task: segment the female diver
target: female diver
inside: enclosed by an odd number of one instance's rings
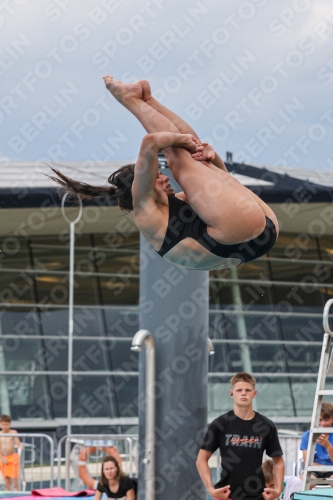
[[[107,179],[111,186],[95,187],[72,179],[53,169],[57,177],[51,177],[66,189],[82,198],[93,198],[98,196],[117,195],[118,206],[124,211],[133,211],[134,221],[140,231],[156,252],[166,260],[176,265],[197,270],[210,270],[230,267],[259,258],[274,246],[278,235],[278,221],[273,211],[258,197],[229,174],[222,160],[207,143],[201,144],[195,131],[183,120],[152,97],[149,84],[146,80],[133,84],[126,84],[116,81],[110,76],[104,76],[104,82],[111,94],[139,120],[148,133],[143,139],[136,164],[123,166]],[[162,149],[174,178],[184,191],[175,194],[166,175],[158,171],[158,153]]]

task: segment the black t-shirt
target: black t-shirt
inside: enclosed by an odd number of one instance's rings
[[[108,498],[116,498],[122,500],[126,500],[126,494],[129,490],[134,489],[134,486],[132,481],[129,477],[125,476],[124,478],[120,480],[119,484],[119,488],[117,492],[116,493],[111,491],[108,485],[103,485],[103,486],[99,483],[98,482],[97,490],[99,491],[107,494]]]
[[[271,420],[256,412],[254,418],[250,420],[244,420],[236,416],[233,411],[229,412],[215,419],[210,425],[203,440],[202,449],[213,452],[220,448],[222,463],[221,480],[215,485],[216,489],[230,484],[231,493],[230,497],[234,500],[244,500],[248,498],[255,500],[263,500],[262,493],[265,483],[261,465],[264,451],[271,457],[283,456],[275,425]]]

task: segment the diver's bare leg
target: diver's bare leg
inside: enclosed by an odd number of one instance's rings
[[[181,133],[174,123],[146,103],[142,99],[142,89],[140,84],[124,84],[118,81],[114,81],[111,76],[104,77],[105,85],[115,98],[135,116],[140,122],[148,133],[168,131],[166,132]]]
[[[180,133],[187,134],[191,134],[199,139],[199,137],[195,130],[184,120],[175,113],[166,107],[157,100],[152,96],[149,82],[146,80],[141,80],[138,82],[142,88],[142,99],[150,105],[153,108],[161,114],[169,119],[178,129]]]
[[[146,102],[153,108],[161,114],[169,119],[178,129],[180,133],[187,134],[191,134],[200,140],[200,139],[195,130],[184,120],[175,113],[166,107],[157,100],[152,96],[149,82],[146,80],[141,80],[138,82],[142,88],[142,99]],[[207,161],[205,164],[207,167],[217,171],[221,170],[228,171],[223,161],[220,157],[215,150],[215,159]]]

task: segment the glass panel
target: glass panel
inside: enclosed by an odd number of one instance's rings
[[[50,339],[23,339],[18,337],[12,338],[13,337],[0,339],[0,344],[4,356],[0,356],[0,370],[14,371],[15,370],[29,371],[33,372],[37,371],[52,370],[56,371],[61,370],[67,370],[68,348],[67,342],[60,338]]]
[[[75,247],[79,249],[79,247],[91,247],[91,238],[90,234],[82,234],[82,233],[76,235],[75,243]],[[69,242],[69,237],[68,240]]]
[[[210,281],[209,286],[209,299],[210,309],[218,309],[228,307],[234,303],[232,293],[231,287],[230,283],[225,283]]]
[[[23,271],[19,274],[10,272],[4,272],[0,273],[0,302],[7,303],[23,303],[31,303],[35,302],[35,299],[33,291],[33,281],[31,277]]]
[[[237,372],[241,371],[260,372],[271,372],[273,367],[275,372],[281,373],[286,373],[285,356],[282,346],[274,344],[241,344],[241,345],[233,343],[225,344],[214,343],[215,354],[209,357],[209,371],[213,372]]]
[[[25,419],[34,421],[37,425],[38,419],[50,419],[54,418],[52,403],[49,396],[50,392],[50,386],[48,377],[43,375],[19,375],[0,376],[1,396],[1,408],[3,413],[10,413],[13,420],[23,420]]]
[[[316,286],[302,286],[304,287],[290,285],[289,287],[281,286],[274,286],[274,292],[276,295],[276,305],[277,303],[276,311],[291,313],[294,312],[313,312],[322,314],[324,303],[325,305],[326,299],[323,289]]]
[[[258,282],[249,284],[243,284],[241,285],[237,283],[226,284],[222,283],[210,282],[210,309],[229,308],[241,297],[242,303],[247,310],[272,311],[274,302],[272,298],[272,290],[271,292],[272,285],[262,285]]]
[[[289,417],[295,416],[293,401],[291,395],[291,390],[290,388],[291,380],[286,377],[274,377],[274,372],[270,378],[257,377],[256,388],[258,392],[256,398],[258,407],[258,411],[268,417],[280,416]]]
[[[46,335],[68,336],[68,309],[43,309],[39,316],[42,323],[43,333]],[[74,336],[76,334],[76,330],[74,325]],[[74,323],[75,325],[75,309],[74,311]]]
[[[220,376],[213,376],[208,379],[208,414],[209,418],[216,418],[221,415],[232,409],[233,405],[233,401],[230,397],[230,376],[226,377]]]
[[[100,283],[103,299],[103,305],[137,305],[139,298],[139,278],[130,278],[126,276],[122,277],[115,276],[110,278],[104,277],[100,277]],[[59,276],[37,276],[37,282],[39,297],[39,301],[59,305],[68,305],[68,281],[67,277]],[[95,276],[81,277],[75,274],[74,297],[74,305],[100,305],[100,299],[98,291],[98,284]]]
[[[314,341],[322,343],[323,334],[322,317],[299,317],[291,315],[287,315],[289,316],[279,318],[279,322],[281,326],[284,340],[295,340],[299,341],[301,345]]]
[[[277,281],[286,281],[301,282],[305,284],[310,283],[308,284],[327,283],[332,284],[333,271],[333,267],[325,264],[318,263],[312,264],[305,263],[279,262],[272,261],[271,264],[273,279]]]
[[[60,241],[55,242],[56,247],[51,246],[46,248],[37,244],[32,244],[32,248],[34,260],[34,263],[37,269],[42,267],[39,265],[42,264],[47,270],[56,271],[61,271],[68,272],[69,268],[69,248],[60,248]]]
[[[97,376],[93,377],[85,376],[77,377],[76,375],[73,379],[74,386],[73,391],[73,417],[80,417],[84,418],[95,417],[102,417],[137,416],[137,405],[134,403],[138,395],[138,376]]]
[[[235,314],[216,313],[210,312],[209,317],[209,336],[213,339],[236,339],[243,338],[244,334],[246,334],[246,338],[253,340],[281,340],[279,332],[279,325],[277,316],[266,315],[260,316],[241,315],[241,313]]]
[[[325,235],[323,236],[322,236],[318,239],[321,253],[322,260],[331,261],[333,260],[333,236]]]
[[[269,271],[267,262],[266,258],[261,258],[254,261],[249,262],[238,266],[231,269],[215,270],[210,272],[210,280],[214,281],[214,279],[244,279],[248,280],[259,279],[269,279]]]
[[[49,376],[50,394],[51,400],[52,410],[54,414],[54,418],[67,418],[67,397],[68,383],[66,375],[62,376],[53,376]]]
[[[2,268],[25,269],[26,267],[30,267],[29,249],[28,248],[27,240],[23,238],[18,238],[14,236],[9,236],[0,238],[0,267]]]
[[[309,346],[305,344],[295,345],[290,345],[286,344],[285,347],[285,352],[288,360],[288,364],[290,372],[299,373],[303,373],[311,371],[318,372],[321,352],[322,346]]]
[[[73,370],[82,371],[88,371],[92,370],[129,371],[134,372],[138,371],[138,353],[131,352],[131,342],[116,341],[111,339],[109,340],[99,340],[97,338],[95,342],[80,340],[75,340],[73,344]]]
[[[306,233],[291,233],[293,234],[280,233],[277,241],[273,247],[268,253],[268,257],[276,257],[289,259],[292,258],[297,259],[320,260],[319,253],[317,247],[316,239],[310,236]]]
[[[114,276],[109,278],[101,277],[100,284],[102,291],[104,305],[111,305],[115,304],[124,305],[137,305],[139,300],[139,277],[135,278],[124,276],[122,277],[118,276]]]
[[[297,409],[297,416],[306,416],[308,417],[312,415],[313,409],[314,394],[315,392],[317,380],[317,374],[313,376],[305,376],[300,379],[292,379],[292,386],[294,398]],[[333,381],[332,377],[328,376],[326,380],[325,389],[333,390]],[[325,402],[333,403],[332,396],[325,396]],[[316,367],[315,371],[318,369]]]
[[[109,333],[116,337],[130,337],[132,338],[139,328],[139,312],[133,311],[119,310],[115,310],[105,309],[105,315],[106,319]]]
[[[38,292],[38,301],[43,303],[47,303],[61,305],[61,304],[65,306],[68,305],[68,280],[64,276],[46,275],[40,275],[36,277],[36,284]]]
[[[36,313],[33,309],[29,308],[24,309],[18,308],[8,308],[6,309],[2,309],[0,313],[0,332],[2,335],[11,334],[24,335],[24,336],[33,334],[34,335],[39,335],[38,321],[38,317]]]
[[[99,252],[100,256],[100,263],[98,266],[98,271],[105,273],[115,273],[134,274],[138,275],[140,271],[140,258],[139,251],[128,249],[122,249],[120,250],[112,252],[113,253],[107,252],[104,253],[105,258],[102,257],[103,252]]]
[[[84,263],[86,260],[86,265],[92,264],[95,272],[110,273],[139,274],[140,267],[139,252],[139,233],[125,238],[121,235],[94,235],[91,244],[92,247],[95,242],[96,251],[90,250],[78,250],[77,258],[77,272],[80,268],[84,272]]]
[[[256,260],[255,260],[236,267],[237,272],[238,276],[238,279],[257,280],[264,279],[269,281],[269,270],[266,258],[261,258]]]
[[[110,250],[127,249],[138,252],[140,245],[140,233],[138,232],[136,227],[131,219],[126,220],[125,224],[129,224],[133,230],[132,234],[128,234],[124,232],[121,232],[121,227],[118,232],[103,234],[94,234],[94,238],[96,247],[106,247],[110,249]]]
[[[74,336],[105,336],[109,334],[110,338],[117,337],[130,337],[132,338],[139,328],[139,314],[135,311],[108,309],[74,308]],[[66,326],[64,330],[67,335],[68,326]],[[105,329],[105,323],[106,325],[106,332]]]

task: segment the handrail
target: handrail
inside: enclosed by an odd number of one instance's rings
[[[146,346],[146,407],[145,430],[145,455],[143,461],[145,468],[145,500],[155,500],[155,448],[156,442],[155,435],[156,413],[156,398],[155,394],[156,374],[156,352],[155,341],[149,330],[141,329],[134,335],[132,342],[132,351],[141,351],[144,342]]]
[[[24,437],[31,438],[39,438],[43,439],[44,438],[49,442],[50,446],[50,485],[51,489],[53,487],[54,477],[54,442],[52,438],[46,434],[38,433],[21,433],[19,432],[14,434],[10,433],[6,434],[1,434],[1,437],[18,438]],[[30,443],[28,443],[22,442],[23,446],[30,445]],[[41,463],[41,469],[43,465]]]
[[[57,483],[58,487],[61,487],[61,469],[62,447],[64,442],[68,448],[65,453],[65,458],[68,458],[70,453],[70,442],[73,440],[81,440],[83,441],[91,439],[102,440],[123,440],[128,443],[129,451],[129,472],[131,477],[133,473],[133,448],[132,439],[138,439],[138,434],[69,434],[71,435],[66,435],[60,438],[58,442],[57,449],[57,458],[58,462],[57,467]],[[66,489],[69,489],[69,477],[68,472],[70,468],[66,467]]]
[[[333,335],[333,332],[330,330],[329,325],[329,320],[328,315],[329,317],[329,312],[330,308],[333,303],[333,299],[329,299],[326,303],[324,308],[323,317],[323,326],[325,333],[330,334],[328,335]]]

